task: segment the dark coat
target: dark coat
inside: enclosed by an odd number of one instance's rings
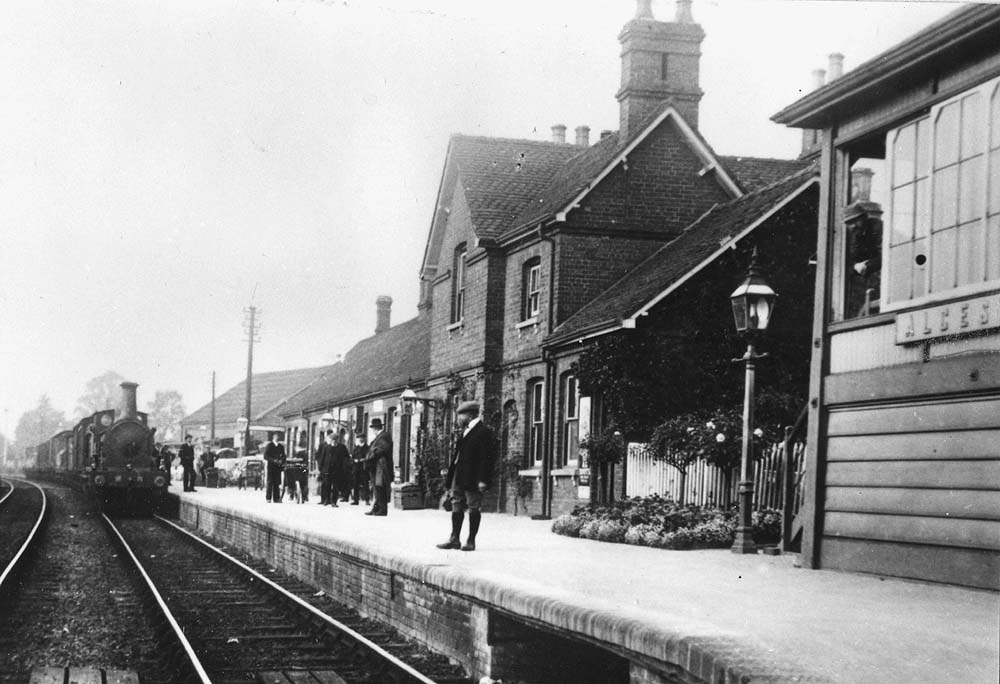
[[[480,482],[490,486],[492,482],[494,454],[494,441],[492,432],[483,422],[479,422],[465,435],[457,441],[454,454],[447,475],[446,488],[451,489],[455,488],[471,491],[476,491]]]
[[[394,478],[392,459],[392,448],[393,444],[390,436],[384,431],[378,434],[370,444],[366,458],[366,462],[372,467],[372,483],[376,486],[387,486],[391,484]]]
[[[179,461],[182,466],[187,467],[193,467],[195,458],[193,446],[186,443],[179,448]]]
[[[345,477],[350,471],[351,456],[346,446],[340,442],[331,446],[329,469],[328,472],[338,479]]]
[[[319,448],[317,455],[317,470],[320,475],[328,475],[332,473],[332,452],[333,446],[328,443],[323,443]]]
[[[270,468],[281,468],[286,460],[286,453],[283,444],[279,443],[268,442],[264,452],[264,458]]]

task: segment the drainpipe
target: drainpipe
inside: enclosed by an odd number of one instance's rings
[[[541,479],[542,489],[542,500],[541,513],[536,519],[551,519],[552,503],[552,467],[554,451],[555,417],[555,360],[549,351],[542,349],[542,356],[545,366],[545,420],[543,454]],[[549,243],[550,256],[548,290],[547,334],[551,334],[555,325],[554,298],[555,286],[556,247],[553,237],[546,234],[545,226],[539,225],[539,241]]]

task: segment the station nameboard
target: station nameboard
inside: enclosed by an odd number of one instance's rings
[[[909,344],[929,339],[958,336],[987,330],[1000,327],[1000,292],[979,297],[897,314],[895,320],[895,341],[897,345]]]

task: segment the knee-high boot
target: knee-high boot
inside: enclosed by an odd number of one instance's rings
[[[469,534],[466,546],[471,547],[473,550],[475,548],[476,536],[478,532],[481,520],[481,512],[477,510],[470,510],[469,515]]]
[[[451,534],[447,542],[435,545],[441,549],[457,549],[461,547],[460,538],[460,533],[464,519],[464,512],[460,511],[453,511],[451,516],[452,526]]]

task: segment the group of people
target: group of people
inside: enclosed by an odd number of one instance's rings
[[[380,418],[374,418],[369,425],[374,434],[370,445],[363,430],[356,431],[353,453],[347,449],[344,433],[327,430],[317,454],[317,466],[320,485],[320,505],[338,506],[338,502],[350,502],[350,505],[369,504],[375,499],[367,515],[387,516],[390,488],[394,472],[392,460],[392,441]],[[287,456],[284,445],[279,440],[279,433],[273,433],[264,451],[267,472],[266,499],[269,503],[281,503],[286,493],[290,493],[300,502],[308,501],[307,473],[304,462]],[[281,483],[284,475],[284,488]]]
[[[365,515],[386,516],[394,472],[392,457],[392,440],[380,418],[373,418],[369,426],[373,434],[370,445],[363,430],[355,431],[353,452],[347,449],[344,433],[328,430],[316,455],[321,496],[318,504],[337,507],[339,502],[348,502],[352,505],[367,504],[373,499],[371,508]],[[457,407],[457,424],[462,433],[458,438],[447,471],[443,504],[451,513],[451,532],[447,541],[437,544],[438,548],[474,551],[481,522],[482,499],[492,482],[495,444],[492,432],[481,420],[479,403],[467,401]],[[308,500],[307,472],[303,458],[288,458],[278,432],[273,432],[264,451],[267,474],[265,491],[267,503],[280,503],[286,493],[291,492],[300,503]],[[194,491],[194,451],[189,434],[179,455],[184,471],[184,491]],[[466,542],[460,541],[467,511],[469,520]]]

